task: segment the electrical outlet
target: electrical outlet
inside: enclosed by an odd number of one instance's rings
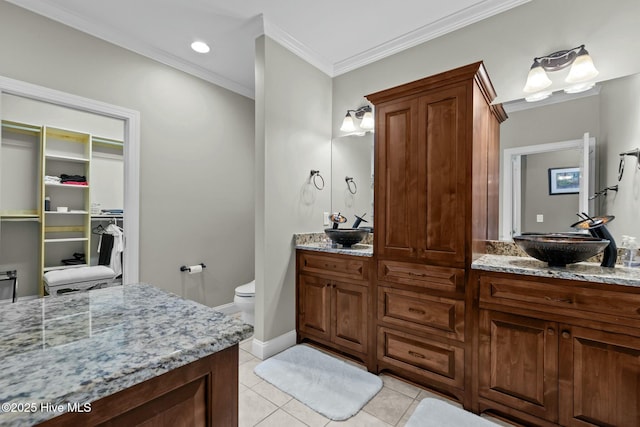
[[[323,215],[323,225],[326,226],[330,225],[329,214],[329,212],[324,212]]]
[[[537,214],[536,217],[536,221],[539,223],[543,223],[544,221],[543,214]]]

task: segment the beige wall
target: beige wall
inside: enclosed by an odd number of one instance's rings
[[[136,110],[141,113],[140,216],[140,279],[212,306],[228,303],[233,300],[234,287],[254,278],[254,101],[194,77],[39,16],[0,0],[0,75]],[[180,265],[203,262],[208,266],[202,275],[187,276],[179,271]]]
[[[559,232],[574,231],[569,226],[580,219],[575,215],[579,210],[578,194],[565,194],[549,195],[549,181],[548,172],[549,168],[575,167],[580,165],[582,150],[564,150],[551,153],[544,153],[532,154],[524,156],[522,170],[523,175],[521,232]],[[543,215],[543,222],[537,222],[537,214]]]
[[[256,42],[256,176],[258,181],[256,187],[256,320],[255,338],[265,342],[295,329],[295,253],[292,237],[294,233],[322,230],[322,212],[330,209],[330,197],[331,89],[331,79],[269,38],[261,37]],[[320,170],[327,184],[324,190],[318,191],[308,183],[310,169]]]

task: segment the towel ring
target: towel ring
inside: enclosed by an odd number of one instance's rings
[[[350,177],[346,176],[345,179],[348,189],[350,193],[355,195],[357,192],[357,186],[355,182],[353,177]],[[353,189],[352,187],[351,183],[352,185],[353,183]]]
[[[311,170],[310,173],[309,182],[313,181],[314,186],[319,190],[323,189],[325,185],[325,182],[323,178],[320,174],[320,170]],[[321,186],[319,184],[316,178],[320,178]]]

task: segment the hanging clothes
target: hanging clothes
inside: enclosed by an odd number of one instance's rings
[[[122,228],[121,228],[114,224],[109,224],[101,235],[101,239],[98,246],[99,258],[99,265],[107,265],[115,272],[116,277],[122,274],[122,254],[124,250],[124,234]]]

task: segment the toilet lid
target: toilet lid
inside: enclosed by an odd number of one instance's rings
[[[239,286],[235,289],[235,294],[239,296],[251,296],[255,295],[255,280],[246,284]]]

